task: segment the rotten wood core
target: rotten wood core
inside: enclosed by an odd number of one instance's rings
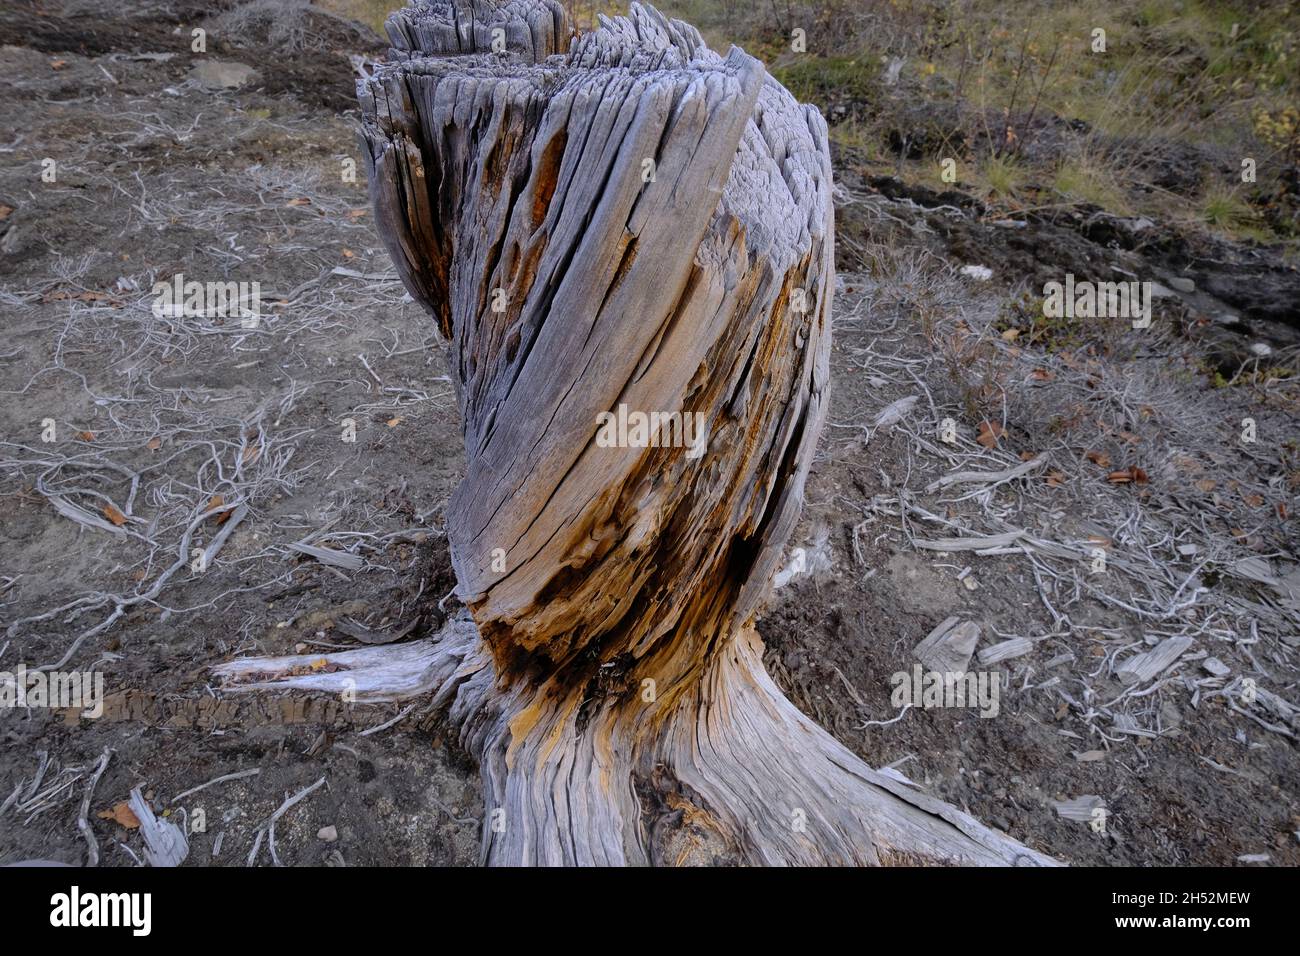
[[[295,659],[237,661],[219,669],[241,689],[298,686],[388,700],[434,690],[480,763],[487,795],[482,859],[497,864],[671,864],[720,861],[771,864],[874,864],[899,860],[986,864],[1051,863],[1048,858],[863,763],[785,700],[763,668],[754,626],[796,521],[827,406],[833,254],[832,178],[825,122],[738,48],[719,56],[690,26],[642,5],[577,37],[555,0],[422,0],[389,18],[394,56],[359,88],[372,195],[382,236],[410,294],[429,311],[445,338],[463,426],[468,472],[448,505],[447,533],[465,615],[428,640],[324,656],[342,669],[306,675]],[[647,431],[639,415],[668,425]]]

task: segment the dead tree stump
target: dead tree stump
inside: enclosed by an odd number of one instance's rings
[[[739,48],[719,56],[692,27],[642,5],[577,37],[555,0],[420,0],[389,18],[393,60],[360,88],[371,188],[380,231],[408,290],[430,312],[446,340],[463,426],[468,471],[448,506],[447,531],[460,595],[471,613],[426,642],[327,655],[345,670],[282,680],[287,659],[225,664],[225,674],[269,676],[252,686],[354,687],[361,697],[397,697],[435,688],[481,765],[487,800],[482,856],[490,863],[601,864],[702,862],[873,864],[899,858],[981,864],[1051,862],[960,812],[868,767],[791,705],[767,676],[754,623],[793,528],[826,410],[833,260],[832,180],[825,123]]]

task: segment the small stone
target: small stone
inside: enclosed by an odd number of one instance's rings
[[[1226,677],[1230,672],[1230,668],[1216,657],[1208,657],[1202,664],[1203,669],[1208,673],[1214,677]]]
[[[190,72],[191,77],[203,88],[212,90],[237,88],[258,77],[257,71],[243,63],[209,59],[205,59],[194,66]]]
[[[1169,277],[1168,285],[1179,292],[1188,293],[1192,293],[1196,291],[1196,285],[1193,279],[1181,276]]]
[[[337,841],[338,837],[338,833],[337,828],[333,825],[323,827],[319,830],[317,835],[320,840],[330,843]]]

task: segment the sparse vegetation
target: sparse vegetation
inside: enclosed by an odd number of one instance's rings
[[[767,60],[774,75],[801,98],[820,105],[832,126],[832,139],[866,167],[894,173],[908,182],[934,184],[936,159],[952,155],[994,202],[1035,206],[1088,203],[1122,216],[1142,215],[1199,228],[1226,238],[1285,243],[1285,255],[1297,253],[1297,210],[1300,206],[1300,129],[1294,104],[1300,97],[1300,14],[1291,3],[1256,6],[1207,0],[1156,0],[1138,5],[1100,0],[1047,10],[1026,0],[936,0],[900,5],[881,0],[780,4],[743,19],[723,0],[667,0],[665,10],[701,25],[716,47],[734,41]],[[788,32],[796,25],[807,32],[807,53],[794,53]],[[1256,182],[1242,182],[1242,159],[1256,160]]]

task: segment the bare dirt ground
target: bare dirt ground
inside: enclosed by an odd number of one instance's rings
[[[247,697],[218,694],[208,669],[235,656],[303,653],[435,629],[456,604],[439,512],[462,472],[459,420],[431,323],[405,296],[374,233],[351,115],[351,56],[377,56],[382,43],[340,20],[310,18],[299,32],[220,18],[225,5],[18,1],[0,14],[0,69],[12,82],[1,106],[0,273],[0,671],[53,665],[105,674],[107,709],[98,721],[38,708],[0,712],[0,864],[34,858],[83,863],[87,846],[76,825],[83,796],[106,747],[112,754],[88,806],[103,865],[135,865],[142,851],[138,829],[107,816],[139,785],[160,814],[206,817],[206,832],[192,834],[187,864],[473,864],[484,810],[477,774],[424,701],[398,708],[301,695]],[[833,407],[796,541],[808,569],[782,588],[760,625],[771,670],[792,699],[851,748],[1042,851],[1082,864],[1300,863],[1296,699],[1300,593],[1296,548],[1300,387],[1276,350],[1269,367],[1238,362],[1229,386],[1210,388],[1194,303],[1162,299],[1151,330],[1104,323],[1068,330],[1035,327],[1006,287],[957,274],[972,258],[936,255],[914,204],[850,182],[841,192],[841,280],[836,304]],[[1025,653],[985,666],[1005,678],[999,713],[892,707],[889,675],[912,668],[914,646],[952,615],[981,626],[977,653],[1019,636]],[[260,282],[263,311],[256,329],[222,318],[155,315],[152,285],[173,277]],[[1177,636],[1191,639],[1178,661],[1149,681],[1127,685],[1118,673],[1137,655]],[[1055,804],[1089,795],[1106,807],[1105,831],[1061,816]],[[196,66],[243,63],[262,74],[225,89]],[[279,818],[271,842],[265,824],[286,798],[323,778],[326,783]],[[209,29],[207,53],[190,51],[192,27]],[[237,772],[248,774],[175,801],[186,790]],[[336,552],[328,563],[294,548],[301,543]],[[876,224],[910,223],[884,243]],[[1254,420],[1257,441],[1242,442],[1242,419]]]

